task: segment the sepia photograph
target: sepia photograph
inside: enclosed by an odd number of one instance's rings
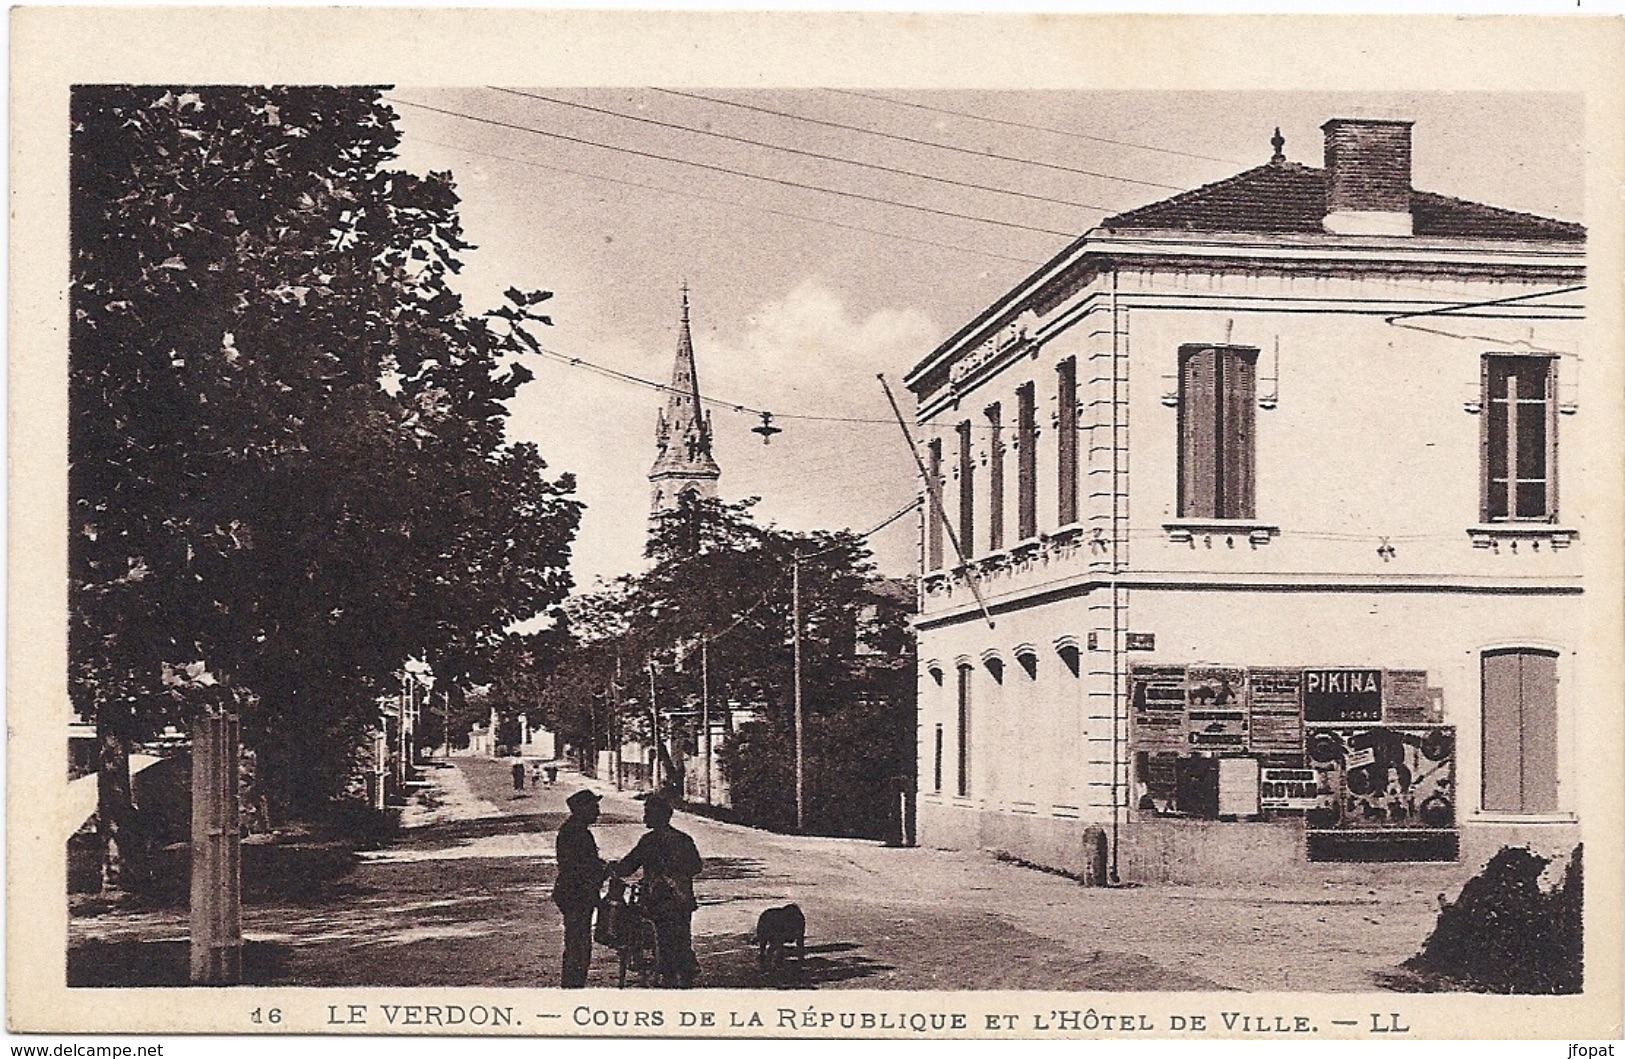
[[[597,81],[504,61],[457,78],[401,63],[398,76],[105,76],[76,70],[31,112],[58,151],[49,187],[62,236],[12,266],[45,272],[38,347],[14,346],[12,452],[39,441],[42,498],[13,468],[12,515],[36,527],[56,585],[18,620],[29,576],[13,574],[8,1020],[11,1029],[547,1035],[1473,1037],[1619,1034],[1618,193],[1598,201],[1595,166],[1619,165],[1618,88],[1590,89],[1580,71],[1534,84],[986,83],[808,67],[778,84],[703,62],[667,72],[631,61]],[[1620,28],[1587,50],[1553,29],[1543,53],[1618,74]],[[49,926],[19,924],[19,872]],[[19,417],[23,392],[51,393],[56,411]],[[11,569],[30,566],[28,527],[12,543]],[[1212,26],[1213,41],[1241,39],[1242,25]]]

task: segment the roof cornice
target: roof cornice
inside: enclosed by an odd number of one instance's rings
[[[984,343],[1026,311],[1038,296],[1069,276],[1087,277],[1090,272],[1107,272],[1126,263],[1145,264],[1161,259],[1179,261],[1186,267],[1204,264],[1305,270],[1438,271],[1442,273],[1470,271],[1542,278],[1557,273],[1582,275],[1587,251],[1584,241],[1521,241],[1475,238],[1345,235],[1313,233],[1274,234],[1194,232],[1179,230],[1118,232],[1096,227],[1007,292],[918,363],[906,375],[903,382],[912,389],[925,375]]]

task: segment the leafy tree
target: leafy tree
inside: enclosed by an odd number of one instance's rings
[[[580,511],[569,475],[550,480],[536,448],[504,443],[505,403],[530,376],[517,360],[546,293],[510,292],[510,305],[485,317],[468,315],[448,282],[465,250],[449,173],[421,177],[387,167],[399,137],[375,88],[80,86],[71,98],[70,547],[71,687],[77,710],[95,719],[104,741],[103,833],[114,845],[127,796],[119,790],[122,747],[158,726],[227,701],[243,711],[245,739],[257,749],[263,782],[279,814],[314,815],[342,786],[352,748],[376,717],[376,698],[406,657],[423,657],[454,682],[506,627],[558,603],[571,587],[565,565]],[[199,666],[210,682],[164,682],[164,674]]]
[[[617,655],[621,662],[622,728],[646,737],[650,726],[647,703],[648,662],[654,660],[657,701],[694,707],[702,697],[701,644],[705,644],[704,673],[713,705],[739,701],[761,711],[763,720],[741,727],[721,757],[738,815],[748,822],[787,830],[795,825],[794,744],[793,571],[799,569],[809,828],[829,834],[881,834],[899,778],[911,772],[913,755],[913,681],[907,601],[876,594],[873,567],[863,541],[849,533],[791,533],[755,522],[752,501],[691,500],[655,519],[647,548],[652,568],[617,585],[613,593],[571,601],[592,634],[580,636],[554,676],[546,696],[560,716],[587,703],[607,704]],[[698,740],[696,718],[675,716],[661,742],[694,749]]]

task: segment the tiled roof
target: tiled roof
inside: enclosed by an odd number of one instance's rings
[[[1320,233],[1325,212],[1326,180],[1323,170],[1291,162],[1270,162],[1223,180],[1105,219],[1101,226],[1109,230],[1174,230],[1249,233]],[[1411,201],[1415,235],[1428,236],[1574,242],[1586,238],[1584,226],[1421,191],[1413,191]]]

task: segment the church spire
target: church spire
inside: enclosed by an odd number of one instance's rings
[[[676,507],[686,493],[705,498],[714,498],[720,471],[713,454],[711,420],[704,407],[700,393],[690,322],[689,289],[685,281],[681,289],[681,313],[677,350],[666,405],[657,420],[656,433],[657,455],[650,476],[653,514]]]

